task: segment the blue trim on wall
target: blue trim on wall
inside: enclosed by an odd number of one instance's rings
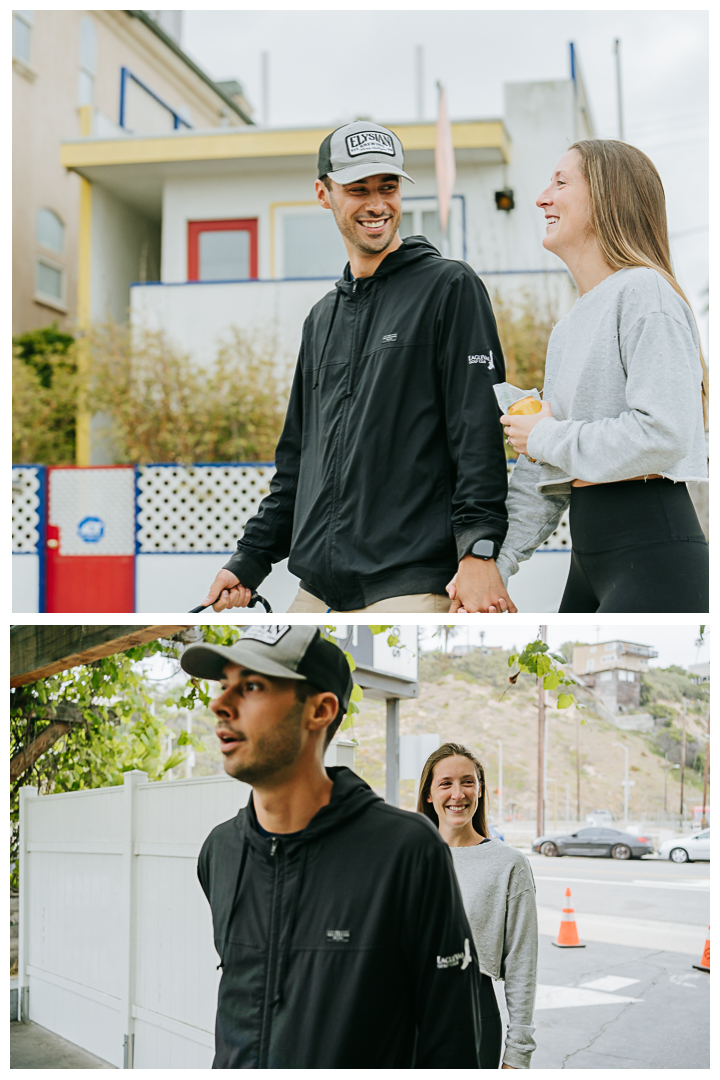
[[[570,64],[570,73],[571,79],[574,83],[576,80],[576,66],[575,47],[573,42],[569,42]]]
[[[130,288],[151,286],[156,287],[173,287],[202,286],[222,284],[234,284],[243,283],[258,284],[262,283],[273,284],[298,281],[328,281],[335,282],[341,279],[336,276],[330,277],[292,278],[258,279],[221,279],[213,281],[192,281],[170,282],[157,281],[135,282],[130,283]],[[476,271],[479,276],[537,274],[569,274],[568,270],[560,268],[556,269],[539,269],[483,270]]]
[[[156,93],[126,67],[122,65],[121,72],[119,126],[125,130],[125,119],[127,92],[126,81],[130,78],[173,116],[173,129],[177,130],[181,125],[192,130],[192,124],[185,120]]]
[[[38,532],[39,536],[38,547],[39,565],[38,588],[38,613],[46,613],[46,563],[47,553],[46,530],[46,495],[47,475],[45,466],[38,466],[39,486],[38,492],[39,498],[39,517]]]

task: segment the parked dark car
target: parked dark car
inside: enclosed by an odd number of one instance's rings
[[[589,827],[581,829],[574,833],[557,836],[542,836],[533,841],[532,850],[550,857],[568,855],[598,857],[611,857],[617,859],[639,858],[654,851],[653,845],[649,838],[642,836],[635,836],[616,829],[605,827]]]

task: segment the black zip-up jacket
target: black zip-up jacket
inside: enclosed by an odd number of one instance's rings
[[[431,592],[440,594],[476,540],[491,539],[500,547],[507,531],[507,468],[493,384],[505,380],[504,363],[491,304],[483,283],[468,264],[443,258],[424,237],[411,237],[385,258],[372,276],[353,281],[348,266],[334,290],[315,305],[306,321],[284,428],[276,450],[276,473],[256,515],[249,521],[227,566],[246,587],[257,588],[273,564],[289,556],[289,569],[301,579],[303,587],[336,610],[353,610],[392,596]]]
[[[387,805],[351,770],[340,767],[327,770],[334,782],[330,803],[321,809],[300,834],[267,838],[259,833],[252,798],[237,817],[216,827],[205,841],[198,862],[198,877],[212,908],[215,943],[222,965],[216,1024],[216,1051],[213,1068],[479,1068],[479,966],[448,848],[426,818]]]

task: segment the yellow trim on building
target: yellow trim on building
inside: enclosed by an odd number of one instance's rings
[[[168,136],[68,142],[61,145],[61,162],[65,167],[78,169],[98,166],[273,157],[316,156],[320,143],[329,132],[326,128],[279,131],[261,131],[245,128],[210,132],[173,134]],[[500,149],[504,161],[509,161],[510,141],[502,120],[457,122],[451,125],[454,149]],[[435,146],[435,124],[414,124],[393,127],[406,151],[433,150]]]
[[[78,257],[77,306],[77,319],[78,327],[81,331],[89,328],[91,317],[91,261],[92,239],[92,184],[81,176],[80,181],[80,208]],[[80,376],[80,400],[76,417],[76,466],[86,466],[90,464],[91,426],[91,415],[85,404],[83,383],[89,372],[89,359],[86,342],[80,337],[78,351],[78,372]]]

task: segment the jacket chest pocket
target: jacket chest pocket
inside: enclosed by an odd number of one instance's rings
[[[325,360],[320,364],[304,371],[304,387],[308,395],[320,393],[323,397],[338,398],[344,396],[348,392],[350,383],[350,360],[346,357],[338,360]]]

